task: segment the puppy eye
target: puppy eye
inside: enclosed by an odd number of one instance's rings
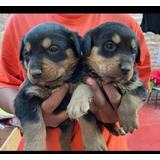
[[[55,45],[52,45],[49,49],[50,52],[57,52],[59,50],[59,46]]]
[[[112,50],[116,47],[115,46],[112,42],[107,42],[104,46],[105,49],[108,50]]]

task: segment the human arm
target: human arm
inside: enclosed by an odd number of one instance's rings
[[[65,85],[60,88],[60,89],[56,91],[46,100],[42,103],[42,110],[43,116],[46,126],[56,127],[66,119],[68,118],[68,117],[64,111],[58,114],[53,114],[53,112],[58,106],[61,102],[67,92],[69,87],[68,85]],[[0,91],[0,107],[7,112],[13,114],[15,114],[14,104],[14,100],[18,92],[18,89],[12,88],[1,88]]]
[[[15,114],[14,105],[14,100],[18,92],[18,89],[14,88],[1,88],[0,91],[0,108],[1,108],[7,112],[13,114]]]

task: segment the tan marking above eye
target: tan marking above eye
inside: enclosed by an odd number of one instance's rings
[[[27,71],[28,69],[28,65],[26,61],[24,61],[24,67]]]
[[[133,38],[131,41],[131,47],[134,49],[136,46],[136,42]]]
[[[75,57],[75,56],[72,49],[70,48],[69,47],[66,51],[68,57],[71,58]]]
[[[26,42],[26,51],[29,52],[31,51],[31,46],[30,42]]]
[[[121,41],[121,39],[119,35],[117,34],[116,34],[112,37],[112,41],[116,44],[119,44]]]
[[[42,42],[42,46],[47,49],[51,46],[51,39],[47,38],[45,38]]]

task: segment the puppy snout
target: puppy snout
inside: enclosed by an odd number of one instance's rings
[[[32,65],[30,71],[33,78],[36,79],[40,78],[42,74],[42,69],[41,65]]]
[[[120,69],[123,74],[128,74],[131,70],[131,66],[129,65],[122,65],[121,64]]]

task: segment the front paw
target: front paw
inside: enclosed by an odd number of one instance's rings
[[[121,136],[126,135],[126,134],[123,129],[119,128],[115,123],[108,123],[104,124],[104,125],[110,133],[116,136]]]
[[[88,151],[107,151],[107,147],[103,136],[101,132],[97,132],[96,129],[93,135],[91,134],[86,136],[85,139],[83,136],[84,148],[87,152]]]
[[[87,112],[90,108],[89,101],[85,99],[79,97],[78,99],[71,99],[71,100],[68,106],[67,105],[67,109],[66,113],[68,114],[69,118],[73,119],[77,119],[86,114]]]
[[[129,115],[125,114],[119,114],[119,122],[121,127],[123,127],[123,128],[126,133],[131,132],[129,133],[133,133],[134,129],[138,129],[139,127],[138,117],[136,113],[132,113],[134,114],[127,114]]]
[[[104,144],[99,141],[93,141],[95,140],[88,142],[90,143],[85,143],[84,145],[84,149],[87,151],[107,151],[107,148],[105,142]]]

